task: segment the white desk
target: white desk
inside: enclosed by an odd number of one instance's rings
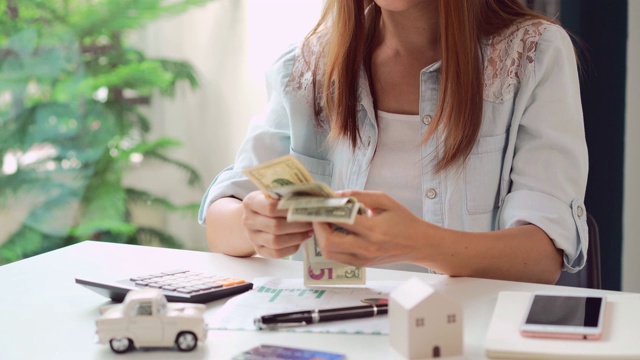
[[[345,353],[349,360],[403,359],[389,346],[387,336],[365,335],[311,334],[246,331],[210,331],[205,342],[201,342],[193,352],[183,353],[173,350],[139,350],[122,355],[114,354],[109,347],[95,343],[95,322],[100,306],[106,304],[109,300],[75,283],[75,277],[119,279],[135,274],[149,273],[176,268],[183,268],[205,272],[225,274],[250,280],[256,277],[269,276],[296,278],[302,276],[301,262],[285,260],[271,260],[259,258],[236,258],[210,253],[86,241],[82,243],[0,267],[0,360],[26,359],[202,359],[230,359],[240,352],[262,344],[292,346]],[[439,281],[445,294],[460,302],[464,309],[464,359],[485,359],[483,344],[498,293],[503,290],[523,291],[548,290],[571,292],[577,290],[573,288],[468,278],[450,278],[445,276],[376,269],[367,269],[368,280],[404,280],[414,275],[428,282]],[[208,303],[207,315],[222,307],[225,300]]]

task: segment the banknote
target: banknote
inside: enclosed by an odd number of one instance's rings
[[[343,265],[336,263],[337,265],[333,267],[321,268],[315,271],[311,266],[307,266],[304,276],[304,286],[335,285],[366,285],[366,269],[350,266]]]
[[[337,223],[347,223],[352,224],[355,222],[355,218],[359,211],[360,205],[357,201],[349,197],[345,205],[331,206],[298,207],[290,207],[287,214],[287,221],[292,222],[300,222],[311,221]]]
[[[315,271],[319,271],[325,268],[330,268],[344,265],[331,260],[326,259],[323,255],[317,244],[317,242],[314,235],[313,237],[303,243],[302,247],[304,256],[305,268],[314,270]]]
[[[353,223],[357,214],[362,212],[364,208],[354,197],[337,197],[330,187],[325,184],[316,182],[304,166],[293,155],[287,155],[242,171],[267,197],[280,200],[277,208],[288,209],[287,221],[317,221],[337,223]],[[366,283],[366,268],[361,268],[349,266],[328,260],[322,256],[314,236],[303,244],[303,253],[304,281],[305,285],[357,285]]]
[[[345,206],[350,199],[349,197],[330,197],[310,196],[304,195],[292,194],[282,198],[278,203],[277,208],[279,209],[300,208],[326,207]]]
[[[355,198],[338,198],[328,185],[321,183],[317,183],[303,165],[293,155],[287,155],[242,171],[265,195],[275,199],[280,199],[278,209],[288,209],[288,221],[312,221],[345,222],[353,223],[360,208],[359,204]]]
[[[315,236],[303,243],[304,263],[303,262],[304,271],[304,283],[307,286],[322,285],[362,285],[366,284],[366,268],[355,267],[328,260],[322,257],[315,240]]]
[[[313,182],[314,183],[297,184],[274,188],[268,191],[273,198],[282,199],[293,197],[300,197],[304,196],[315,197],[321,197],[328,198],[336,196],[329,186],[323,183],[319,183]]]
[[[361,285],[366,284],[366,268],[361,268],[350,266],[326,259],[322,255],[318,247],[314,236],[303,244],[304,264],[303,262],[304,270],[304,284],[308,286],[319,285]]]
[[[243,171],[243,174],[249,178],[262,192],[271,197],[276,198],[283,196],[273,190],[293,185],[313,183],[316,182],[304,166],[292,155],[287,155],[268,162],[264,163]]]

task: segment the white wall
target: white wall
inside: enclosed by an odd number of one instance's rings
[[[181,140],[185,145],[170,154],[196,167],[203,179],[203,185],[188,189],[185,175],[165,164],[146,162],[133,170],[127,180],[128,184],[145,188],[179,203],[199,202],[210,181],[225,167],[233,162],[236,152],[245,136],[249,121],[263,110],[266,100],[264,77],[266,69],[288,46],[301,40],[316,22],[320,14],[322,0],[216,0],[206,6],[195,8],[180,16],[155,22],[134,36],[134,44],[150,56],[186,60],[197,69],[201,87],[195,93],[186,86],[179,91],[175,99],[155,97],[148,115],[153,119],[153,137],[168,136]],[[138,209],[135,214],[140,222],[166,229],[186,242],[186,246],[193,249],[207,249],[204,228],[197,224],[196,218],[173,214],[169,215],[147,209]]]
[[[632,0],[628,2],[629,8],[629,19],[628,58],[627,63],[626,114],[625,163],[623,225],[623,262],[622,289],[625,291],[640,292],[640,186],[640,133],[640,65],[640,16],[640,1]]]

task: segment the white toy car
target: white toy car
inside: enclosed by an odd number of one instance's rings
[[[138,347],[171,347],[175,344],[180,351],[190,351],[196,348],[198,341],[206,339],[207,331],[203,315],[206,308],[204,304],[176,303],[168,303],[161,290],[149,288],[128,291],[123,303],[103,306],[100,311],[102,315],[96,321],[98,344],[109,344],[112,350],[117,353],[123,353]]]

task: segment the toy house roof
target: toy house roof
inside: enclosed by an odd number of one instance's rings
[[[404,309],[411,309],[427,298],[436,293],[435,289],[423,281],[415,277],[412,277],[391,292],[390,297],[399,303]]]

